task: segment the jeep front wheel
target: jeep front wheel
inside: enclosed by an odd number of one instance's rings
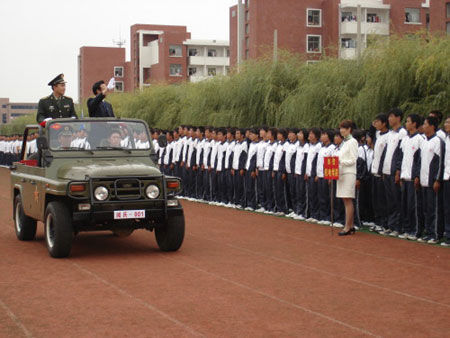
[[[46,209],[44,227],[45,239],[50,256],[57,258],[67,257],[70,253],[74,234],[71,215],[66,205],[61,202],[55,201],[49,203]]]
[[[25,215],[23,208],[22,200],[20,194],[15,197],[13,214],[14,216],[15,230],[17,238],[22,241],[29,241],[34,239],[36,234],[37,225],[37,221]]]
[[[174,216],[169,218],[165,226],[156,228],[155,233],[156,240],[159,247],[163,251],[177,251],[181,246],[184,238],[185,228],[185,223],[184,216],[182,215],[180,216]]]

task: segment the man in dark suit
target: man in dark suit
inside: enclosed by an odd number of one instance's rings
[[[92,89],[95,96],[95,98],[89,98],[87,102],[89,114],[90,117],[114,117],[114,113],[111,104],[105,101],[107,91],[107,87],[103,81],[99,81],[94,84]]]

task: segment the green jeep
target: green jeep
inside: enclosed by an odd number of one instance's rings
[[[183,210],[176,196],[181,190],[181,181],[177,178],[163,175],[158,168],[157,157],[146,123],[140,120],[126,119],[98,118],[94,119],[57,119],[48,121],[44,127],[37,125],[26,126],[20,160],[11,167],[11,184],[13,203],[13,215],[17,239],[25,241],[34,240],[38,221],[43,221],[44,227],[45,239],[49,253],[52,257],[67,257],[70,253],[74,236],[81,231],[101,231],[108,230],[121,237],[127,236],[137,229],[155,230],[155,235],[159,248],[164,251],[177,251],[181,246],[184,238],[185,226]],[[39,133],[34,145],[27,142],[29,133]],[[162,148],[168,143],[162,136],[157,142]]]

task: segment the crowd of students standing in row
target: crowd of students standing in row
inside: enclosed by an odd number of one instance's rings
[[[183,187],[182,198],[206,202],[211,204],[288,217],[326,225],[330,225],[330,187],[334,184],[334,203],[335,227],[345,227],[345,234],[352,233],[354,216],[356,228],[364,226],[381,234],[433,244],[441,242],[443,246],[450,246],[450,118],[445,119],[445,132],[439,128],[443,117],[441,112],[434,111],[424,118],[416,114],[407,115],[403,126],[404,113],[396,108],[376,117],[368,130],[357,129],[351,121],[343,121],[339,129],[303,128],[232,128],[200,127],[183,125],[174,130],[166,131],[151,129],[152,136],[160,167],[165,174],[180,177]],[[355,180],[344,179],[343,173],[352,173],[353,169],[345,169],[346,162],[352,167],[352,160],[340,160],[340,175],[338,182],[326,180],[324,176],[324,158],[332,156],[343,157],[342,150],[348,140],[356,141]],[[168,142],[166,147],[160,148],[156,141],[161,132],[166,135]],[[341,187],[351,185],[354,195],[350,194],[348,188]],[[351,206],[345,203],[354,198]],[[349,129],[351,135],[342,135]]]

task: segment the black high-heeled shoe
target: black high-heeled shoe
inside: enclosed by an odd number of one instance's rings
[[[340,236],[345,236],[354,234],[356,230],[354,229],[356,228],[351,228],[350,230],[346,231],[342,231],[337,234]]]

